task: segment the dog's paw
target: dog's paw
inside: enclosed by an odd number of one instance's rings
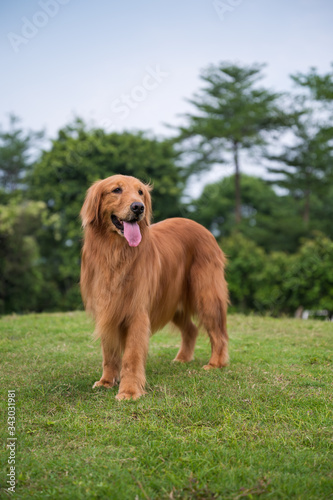
[[[131,399],[136,400],[147,393],[146,392],[141,390],[136,390],[138,391],[124,391],[120,392],[116,395],[116,399],[119,401],[124,400],[129,400]]]
[[[93,384],[93,388],[99,387],[103,386],[107,388],[111,388],[118,384],[116,379],[114,379],[111,381],[103,379],[99,379],[101,380],[97,381]]]
[[[204,365],[202,368],[207,371],[210,370],[218,368],[217,366],[214,366],[210,364],[206,364],[208,365]]]
[[[178,356],[177,354],[176,358],[173,359],[173,362],[185,363],[190,362],[194,360],[194,358],[192,357]]]

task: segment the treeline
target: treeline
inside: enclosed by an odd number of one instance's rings
[[[326,312],[325,317],[331,317],[333,313],[333,226],[332,222],[333,196],[333,185],[330,185],[325,197],[311,196],[312,210],[312,218],[305,223],[303,219],[303,206],[300,200],[288,194],[278,195],[269,183],[259,178],[242,175],[242,220],[236,227],[233,201],[234,197],[234,176],[227,177],[220,181],[206,186],[200,198],[191,202],[187,214],[210,229],[215,235],[228,258],[227,274],[233,309],[244,312],[254,311],[264,314],[278,315],[283,314],[292,315],[296,313],[300,314],[305,310]]]
[[[11,117],[9,127],[0,130],[0,313],[65,310],[82,308],[79,290],[80,252],[82,235],[79,214],[86,190],[93,181],[118,173],[135,176],[154,185],[153,195],[154,221],[176,216],[189,217],[201,223],[213,232],[229,258],[227,273],[231,293],[232,307],[238,310],[274,314],[293,314],[301,308],[333,310],[333,227],[333,129],[331,125],[333,94],[333,72],[321,75],[313,68],[306,74],[294,75],[295,91],[292,95],[277,93],[260,86],[263,66],[220,65],[207,68],[202,75],[204,86],[191,101],[194,111],[184,118],[184,125],[170,138],[162,140],[143,132],[116,133],[88,126],[79,119],[60,130],[49,148],[43,149],[44,133],[23,130],[17,118]],[[184,195],[189,182],[197,175],[204,183],[205,171],[218,168],[220,181],[206,185],[197,200]],[[269,181],[244,175],[241,166],[249,156],[267,169]]]

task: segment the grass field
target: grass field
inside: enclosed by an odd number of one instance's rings
[[[1,379],[2,396],[1,498],[8,498],[6,479],[8,465],[7,390],[16,390],[16,486],[13,498],[22,499],[238,499],[324,499],[333,498],[332,419],[332,365],[333,323],[230,315],[228,321],[231,363],[226,369],[207,372],[200,367],[208,361],[210,349],[208,339],[203,335],[198,338],[195,361],[187,365],[171,363],[179,344],[179,336],[166,329],[152,338],[147,366],[147,396],[136,401],[115,401],[116,389],[92,389],[92,383],[101,376],[101,354],[99,345],[91,337],[92,326],[83,312],[3,317],[0,321]]]

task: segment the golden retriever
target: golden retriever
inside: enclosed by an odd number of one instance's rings
[[[93,386],[112,387],[121,381],[116,399],[136,399],[145,394],[145,366],[150,335],[171,321],[181,330],[182,344],[174,361],[187,362],[192,360],[198,330],[190,318],[195,315],[207,331],[211,342],[211,357],[205,369],[225,366],[228,361],[228,338],[226,326],[228,291],[224,275],[225,258],[214,237],[207,229],[195,222],[184,218],[173,218],[151,225],[151,187],[131,176],[115,175],[93,184],[88,191],[81,212],[84,235],[81,271],[81,291],[86,310],[92,313],[95,320],[95,333],[101,340],[103,355],[103,375]]]

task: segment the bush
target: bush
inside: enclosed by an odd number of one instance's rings
[[[0,208],[0,313],[29,311],[38,309],[38,304],[43,282],[43,277],[40,265],[40,257],[39,248],[35,236],[36,228],[41,226],[46,210],[45,204],[41,202],[28,202],[18,205],[12,203]]]
[[[286,276],[289,271],[291,257],[287,254],[283,252],[273,252],[270,254],[266,255],[261,269],[257,278],[258,280],[258,287],[254,293],[255,299],[254,303],[256,311],[274,316],[276,316],[282,313],[288,313],[290,310],[287,298],[286,281]]]
[[[252,241],[247,239],[241,233],[234,233],[234,235],[222,240],[221,246],[228,259],[226,271],[226,277],[229,285],[229,289],[232,308],[245,312],[255,309],[255,293],[259,285],[258,275],[262,269],[266,256],[265,252]]]
[[[283,314],[293,315],[299,307],[311,310],[326,310],[332,314],[333,310],[333,242],[321,233],[316,233],[313,239],[304,240],[298,252],[292,256],[282,252],[266,253],[252,241],[236,232],[233,236],[224,239],[221,246],[228,258],[228,262],[226,274],[230,292],[232,307],[243,312],[253,311],[276,316]]]
[[[288,302],[289,308],[294,309],[300,306],[306,309],[315,310],[325,309],[332,313],[333,311],[333,242],[324,235],[320,233],[316,233],[313,240],[304,240],[302,245],[297,253],[291,257],[291,265],[285,277],[285,286],[288,293]]]

